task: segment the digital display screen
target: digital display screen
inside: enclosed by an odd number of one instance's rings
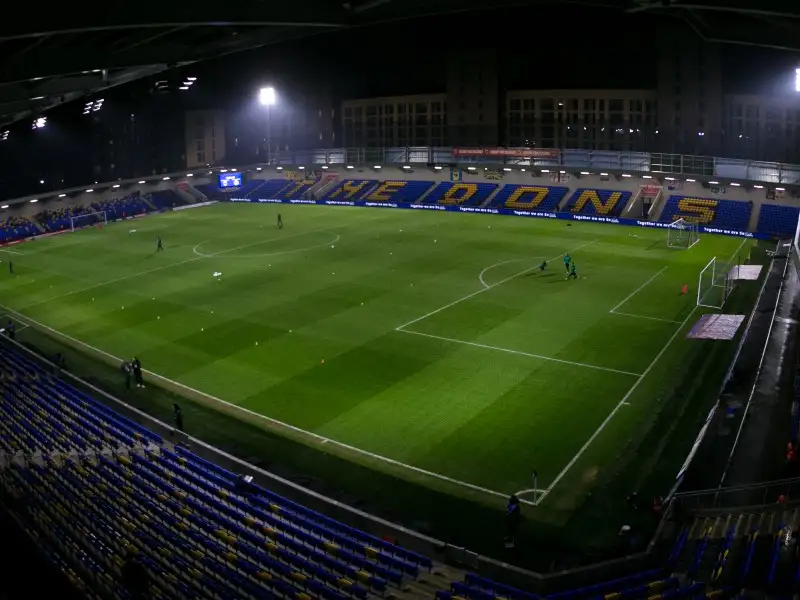
[[[230,172],[230,173],[219,174],[219,187],[222,188],[240,187],[242,184],[242,172]]]

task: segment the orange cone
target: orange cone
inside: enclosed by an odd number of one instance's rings
[[[688,294],[688,285],[684,283],[681,289],[681,294],[684,295]]]

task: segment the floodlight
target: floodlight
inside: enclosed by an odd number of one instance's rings
[[[2,140],[3,141],[8,139],[9,135],[9,131],[7,130],[6,130],[1,133],[0,134],[0,140]]]
[[[138,184],[143,184],[146,182],[143,180],[139,181],[138,180]]]
[[[0,208],[5,209],[9,208],[9,205],[4,205],[0,206]]]
[[[47,123],[47,117],[42,116],[44,117],[39,117],[33,121],[32,125],[32,129],[40,129],[45,127]]]
[[[120,187],[120,184],[115,184],[111,187],[115,188],[115,189]]]
[[[38,199],[34,198],[29,201],[30,203],[34,203],[38,202]]]
[[[271,106],[276,104],[276,93],[274,87],[266,87],[260,89],[259,94],[259,101],[261,105],[267,106]]]

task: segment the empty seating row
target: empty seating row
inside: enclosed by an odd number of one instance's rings
[[[746,231],[752,209],[752,202],[745,202],[678,195],[673,195],[668,198],[661,215],[661,222],[673,222],[681,218],[693,223],[704,226],[742,231]]]
[[[0,359],[5,367],[0,383],[0,450],[11,454],[21,451],[30,456],[41,450],[44,463],[9,469],[3,483],[22,495],[49,546],[72,549],[64,556],[78,576],[101,591],[125,598],[120,592],[120,568],[130,550],[135,548],[153,576],[153,596],[165,598],[272,598],[278,596],[312,600],[362,600],[412,578],[433,565],[427,557],[347,526],[263,488],[241,489],[237,475],[204,460],[178,444],[172,452],[156,434],[123,417],[64,382],[52,379],[42,368],[14,350],[0,346]],[[51,454],[76,452],[91,459],[59,462]],[[140,448],[141,453],[108,453],[107,447]]]
[[[577,189],[572,195],[567,203],[566,208],[568,211],[576,214],[586,214],[602,216],[619,216],[627,204],[632,195],[630,191],[619,191],[600,189]]]
[[[800,207],[794,206],[761,204],[757,227],[757,231],[764,234],[783,237],[793,237],[795,233],[800,215]]]
[[[503,186],[489,203],[489,207],[504,208],[514,210],[531,210],[547,212],[552,212],[556,211],[569,190],[565,187],[555,186],[527,185],[508,184]]]

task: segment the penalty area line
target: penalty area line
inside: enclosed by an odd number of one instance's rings
[[[394,330],[403,331],[407,327],[454,306],[458,304],[507,282],[522,276],[539,267],[536,265],[514,274],[488,286],[482,281],[483,285],[486,286],[467,295],[399,326]],[[593,240],[567,252],[576,252],[594,243],[599,240]],[[563,253],[548,260],[548,262],[560,258],[567,253]],[[485,268],[481,275],[487,270]],[[493,265],[488,268],[490,268],[498,265]]]
[[[661,358],[669,347],[683,330],[696,311],[699,306],[695,306],[689,313],[642,374],[592,435],[571,460],[549,485],[543,495],[537,499],[537,505],[541,503],[577,462],[593,442],[608,425],[619,410],[624,406],[629,406],[628,400],[639,385]],[[734,252],[731,258],[731,260],[737,255],[741,248],[748,239],[744,238]]]
[[[144,370],[145,374],[152,378],[172,385],[207,399],[218,404],[266,422],[278,428],[298,434],[324,445],[332,445],[348,451],[354,454],[359,455],[463,488],[488,495],[507,499],[509,494],[463,481],[438,473],[430,471],[375,453],[355,447],[350,445],[289,424],[226,401],[214,396],[148,370]],[[70,342],[121,364],[122,359],[48,326],[14,310],[4,307],[0,307],[5,312],[16,315],[19,320]],[[533,507],[533,502],[526,500],[521,501]]]
[[[583,368],[597,370],[635,377],[641,377],[642,374],[636,373],[605,367],[561,359],[500,347],[474,342],[434,335],[406,329],[397,330],[402,333],[411,334],[453,343],[461,344],[473,347],[496,351],[528,357],[540,360],[559,363]]]
[[[664,345],[656,356],[630,388],[619,402],[611,411],[605,419],[557,476],[553,480],[542,495],[538,498],[537,505],[541,503],[572,468],[595,440],[603,431],[622,407],[629,405],[628,400],[641,383],[665,353],[696,311],[696,306],[688,315]]]
[[[15,251],[10,250],[5,248],[0,248],[0,252],[4,252],[10,254],[22,256],[26,255],[25,254],[21,252]]]

